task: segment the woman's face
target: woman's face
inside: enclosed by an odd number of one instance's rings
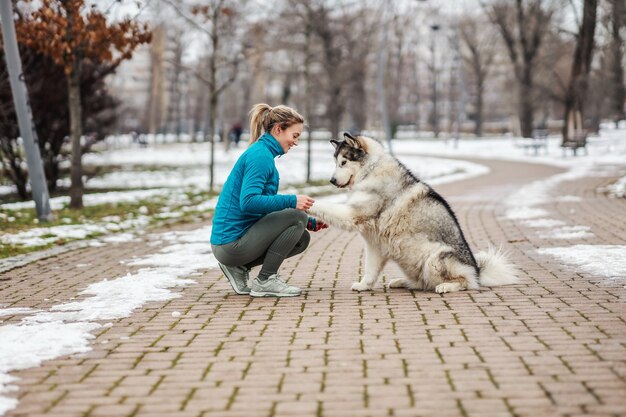
[[[272,129],[272,136],[278,141],[282,148],[286,154],[293,146],[297,146],[299,138],[302,132],[303,128],[303,123],[297,123],[285,129],[277,125]]]

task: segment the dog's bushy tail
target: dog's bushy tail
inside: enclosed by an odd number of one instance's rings
[[[507,253],[500,248],[496,248],[490,245],[487,251],[483,251],[476,254],[475,258],[480,269],[479,280],[480,286],[497,286],[518,283],[518,271],[508,258]]]

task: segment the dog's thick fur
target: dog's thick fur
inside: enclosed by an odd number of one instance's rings
[[[380,142],[363,136],[355,137],[346,133],[342,141],[331,140],[335,148],[336,171],[330,181],[338,187],[351,189],[348,201],[344,205],[317,200],[308,212],[331,225],[349,231],[358,231],[365,240],[366,260],[364,276],[352,285],[352,289],[358,291],[372,290],[387,260],[395,260],[406,276],[392,280],[387,284],[391,288],[403,288],[433,291],[440,293],[515,283],[517,279],[516,269],[501,251],[493,249],[473,255],[454,214],[447,202],[429,186],[417,178],[396,159],[387,153]]]

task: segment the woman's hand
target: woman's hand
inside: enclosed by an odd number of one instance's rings
[[[312,207],[313,203],[314,203],[314,199],[306,195],[296,195],[297,199],[296,209],[305,211]]]
[[[328,225],[322,221],[312,217],[308,218],[307,226],[307,230],[315,232],[319,231],[319,230],[328,228]]]

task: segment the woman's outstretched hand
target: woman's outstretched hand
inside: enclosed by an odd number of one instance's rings
[[[312,217],[309,217],[307,224],[307,230],[311,231],[316,232],[320,230],[328,228],[328,225],[322,221]]]
[[[296,195],[297,199],[297,202],[296,209],[305,211],[312,207],[313,203],[314,203],[314,199],[306,195]]]

